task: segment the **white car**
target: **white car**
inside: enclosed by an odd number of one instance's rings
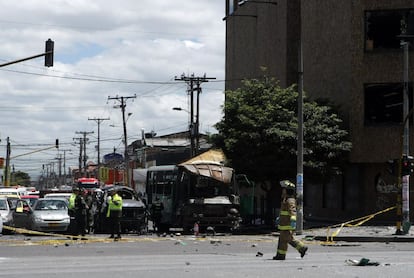
[[[62,198],[39,198],[31,208],[27,201],[28,200],[19,200],[15,209],[13,212],[13,223],[15,227],[38,231],[51,232],[66,232],[71,221],[68,212],[67,201]]]
[[[5,197],[1,197],[0,195],[0,212],[1,218],[0,216],[1,222],[1,229],[3,229],[3,225],[11,226],[12,224],[12,210],[10,201]]]
[[[47,193],[49,194],[45,194],[43,198],[62,198],[68,200],[69,200],[69,199],[72,194],[73,193]]]

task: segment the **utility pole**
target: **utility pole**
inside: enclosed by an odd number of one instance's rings
[[[106,120],[110,120],[110,118],[88,118],[88,120],[92,120],[96,122],[98,126],[98,143],[97,147],[98,157],[97,163],[98,167],[99,170],[100,164],[100,126],[101,122],[105,121]]]
[[[62,185],[62,170],[61,172],[62,166],[62,156],[61,154],[57,154],[59,155],[54,159],[58,160],[58,180],[60,184],[58,185]]]
[[[302,30],[302,11],[301,13],[302,5],[300,0],[299,3],[299,27],[298,34],[299,32],[298,57],[298,116],[297,114],[298,119],[297,152],[297,171],[296,184],[297,206],[297,221],[296,234],[301,235],[303,231],[303,203],[304,199],[303,194],[304,183],[303,172],[303,121],[303,79],[304,71],[303,67]]]
[[[83,166],[85,175],[86,177],[87,172],[86,163],[87,159],[86,152],[86,143],[89,139],[86,137],[88,134],[92,134],[94,133],[93,131],[89,132],[84,131],[82,132],[76,132],[76,134],[82,134],[83,136],[83,141],[82,139],[83,145]]]
[[[217,78],[206,77],[205,73],[203,77],[195,77],[194,73],[190,76],[186,76],[183,73],[180,78],[175,77],[175,81],[182,81],[186,82],[188,87],[187,91],[190,96],[190,121],[189,130],[191,150],[191,158],[197,155],[200,147],[199,144],[199,126],[200,112],[199,107],[200,103],[199,99],[202,91],[201,88],[201,84],[208,81]],[[196,111],[194,111],[194,92],[197,92],[196,99]]]
[[[398,181],[397,208],[397,218],[403,217],[397,220],[397,229],[396,234],[408,234],[411,225],[410,220],[409,196],[410,190],[409,186],[410,174],[402,176],[401,169],[402,160],[406,156],[408,160],[410,156],[409,151],[409,146],[410,142],[409,137],[409,118],[412,112],[409,108],[409,48],[411,43],[414,39],[414,35],[411,30],[407,28],[397,37],[401,39],[401,45],[403,49],[403,121],[402,150],[399,166]],[[403,230],[401,232],[401,221],[402,219],[402,226]]]
[[[63,152],[63,166],[62,164],[63,170],[63,184],[66,184],[67,183],[67,179],[66,164],[66,152],[72,151],[69,149],[65,149],[67,150],[59,150]],[[60,157],[61,159],[61,154]]]
[[[79,137],[75,138],[72,139],[74,140],[79,140],[79,157],[78,161],[79,177],[83,176],[82,175],[82,154],[83,138]]]
[[[128,151],[127,134],[126,121],[125,114],[126,102],[128,99],[132,99],[136,98],[136,94],[133,95],[135,96],[121,97],[117,97],[119,96],[113,97],[109,97],[108,95],[108,100],[116,100],[120,102],[120,106],[122,113],[123,123],[124,143],[124,149],[125,147],[124,154],[124,162],[125,166],[124,182],[125,186],[129,186],[129,158]]]
[[[5,187],[10,186],[9,180],[10,172],[9,174],[10,162],[10,152],[11,154],[10,140],[8,136],[6,141],[7,145],[6,152],[6,163],[4,172],[4,176],[3,180]]]

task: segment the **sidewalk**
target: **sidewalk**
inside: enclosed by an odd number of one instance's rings
[[[396,226],[358,226],[356,227],[351,227],[319,228],[313,229],[303,230],[301,237],[306,238],[311,238],[315,240],[326,241],[335,241],[358,242],[414,242],[414,227],[411,227],[407,235],[396,235]]]

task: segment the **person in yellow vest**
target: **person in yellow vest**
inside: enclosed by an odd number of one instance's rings
[[[295,188],[295,184],[287,180],[282,180],[280,184],[282,188],[281,203],[278,228],[280,232],[276,256],[273,257],[273,260],[285,260],[288,247],[288,243],[295,248],[300,254],[303,259],[308,249],[301,241],[295,239],[293,235],[294,231],[296,228],[296,209]]]
[[[76,224],[77,226],[75,219],[75,200],[77,196],[79,193],[79,188],[75,187],[72,188],[72,193],[69,198],[68,207],[68,213],[70,217],[70,224],[68,230],[70,234],[74,235],[77,229],[75,226]]]
[[[116,240],[121,238],[121,232],[120,219],[122,215],[122,197],[118,195],[117,191],[114,189],[115,190],[110,190],[110,195],[112,195],[108,197],[108,205],[107,214],[106,216],[109,220],[111,234],[110,238],[114,238]],[[117,236],[115,238],[114,236],[116,232]]]

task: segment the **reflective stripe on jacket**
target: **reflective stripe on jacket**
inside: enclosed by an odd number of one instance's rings
[[[282,231],[291,230],[296,230],[294,229],[296,228],[291,225],[291,221],[294,221],[296,218],[296,202],[295,198],[287,198],[282,200],[280,212],[280,218],[279,222],[278,229]]]
[[[71,210],[75,208],[75,204],[76,194],[72,193],[69,198],[68,209],[70,209]]]
[[[110,217],[110,212],[113,211],[121,211],[122,209],[122,199],[118,194],[114,194],[110,199],[108,203],[107,217]]]

